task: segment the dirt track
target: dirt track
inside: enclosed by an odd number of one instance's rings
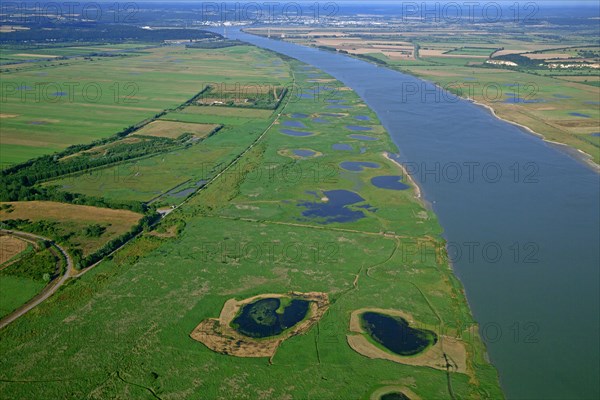
[[[52,243],[52,244],[65,258],[67,262],[64,273],[60,278],[55,279],[49,284],[38,294],[26,303],[11,313],[0,320],[0,329],[1,329],[28,312],[44,301],[57,291],[75,272],[72,259],[65,249],[59,245],[48,239],[40,236],[25,232],[5,230],[0,230],[3,233],[27,240],[44,240]]]

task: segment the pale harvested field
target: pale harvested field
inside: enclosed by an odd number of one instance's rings
[[[137,222],[141,218],[141,214],[126,210],[119,210],[81,205],[77,205],[46,201],[25,201],[23,202],[2,202],[0,205],[8,204],[12,205],[12,211],[4,210],[0,210],[0,221],[11,219],[28,219],[32,221],[45,220],[68,221],[98,223],[107,223],[129,227]]]
[[[58,223],[60,228],[67,232],[72,232],[76,235],[69,239],[69,244],[81,249],[84,256],[94,251],[107,242],[125,233],[141,219],[142,215],[131,211],[61,203],[45,201],[27,201],[25,202],[12,202],[0,203],[0,205],[8,204],[12,205],[12,210],[0,210],[0,221],[22,219],[34,222],[43,220]],[[98,224],[105,227],[105,231],[100,237],[87,237],[82,233],[85,228],[94,224]],[[79,176],[77,179],[86,179]]]
[[[209,124],[189,123],[169,121],[162,121],[154,121],[134,133],[134,135],[171,138],[171,139],[175,139],[186,133],[190,133],[197,137],[202,138],[206,137],[217,128],[221,125]]]
[[[23,251],[27,248],[27,242],[13,236],[7,235],[2,235],[0,238],[0,264],[2,264],[9,260]]]

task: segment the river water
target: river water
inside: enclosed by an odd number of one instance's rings
[[[495,118],[486,110],[470,102],[443,95],[423,95],[429,92],[435,93],[435,86],[407,75],[342,55],[234,31],[227,35],[298,59],[323,70],[353,89],[377,114],[399,149],[400,159],[410,169],[441,223],[455,273],[463,283],[472,310],[488,348],[490,359],[499,371],[502,388],[509,399],[540,399],[599,398],[599,384],[600,274],[600,176],[581,161],[515,126]]]

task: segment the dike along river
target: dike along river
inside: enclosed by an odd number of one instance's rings
[[[579,160],[515,126],[495,118],[486,110],[472,103],[443,96],[437,102],[435,96],[408,95],[407,90],[435,91],[435,86],[410,76],[342,55],[251,35],[236,30],[228,36],[293,57],[325,71],[356,91],[376,113],[400,150],[400,161],[407,164],[443,226],[455,272],[464,285],[472,311],[480,326],[492,362],[497,367],[505,394],[509,399],[526,398],[562,399],[569,398],[599,398],[599,266],[600,176]]]

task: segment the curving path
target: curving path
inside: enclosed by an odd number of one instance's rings
[[[55,279],[51,282],[38,294],[31,299],[26,303],[9,314],[0,320],[0,330],[31,310],[44,301],[57,291],[71,276],[76,276],[72,259],[65,249],[53,241],[38,235],[25,232],[0,229],[1,232],[10,235],[27,240],[42,240],[50,242],[65,258],[67,262],[64,273],[60,278]]]

